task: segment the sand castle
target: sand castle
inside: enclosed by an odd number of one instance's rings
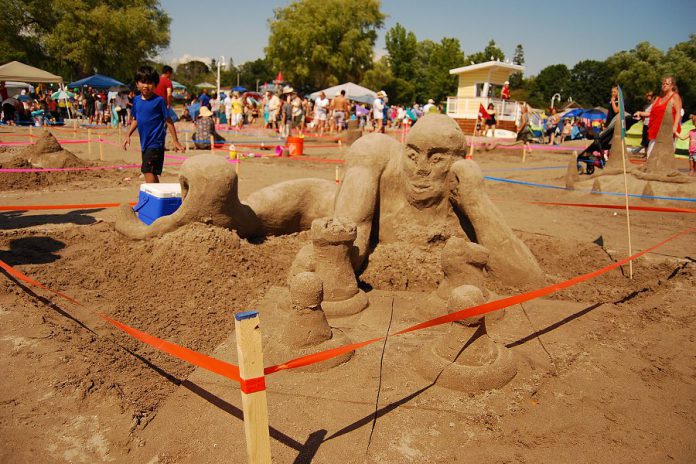
[[[627,181],[628,193],[649,196],[682,197],[696,197],[696,179],[685,175],[676,170],[676,161],[674,157],[674,149],[672,103],[670,102],[665,111],[652,152],[644,165],[636,168],[626,160]],[[569,165],[566,175],[566,188],[591,188],[593,192],[609,191],[614,192],[624,192],[623,163],[623,145],[620,128],[616,127],[613,134],[612,143],[607,163],[603,170],[597,171],[591,176],[581,179],[577,175],[577,169],[573,159]]]
[[[321,301],[309,297],[308,307],[323,306],[321,316],[316,313],[311,337],[293,315],[287,324],[297,325],[301,339],[316,337],[323,343],[329,340],[330,327],[323,322],[323,310],[331,318],[356,314],[368,307],[368,298],[358,287],[356,275],[368,267],[370,253],[382,244],[397,244],[405,248],[441,243],[443,282],[431,292],[453,310],[485,301],[485,279],[492,278],[506,285],[528,288],[544,283],[544,276],[536,260],[524,243],[517,238],[484,190],[482,173],[475,162],[465,159],[467,141],[456,123],[446,115],[427,115],[408,133],[405,146],[383,134],[371,134],[360,138],[350,149],[344,179],[338,191],[332,182],[315,179],[289,181],[262,189],[241,202],[237,194],[237,178],[233,168],[221,158],[210,155],[197,156],[183,163],[180,179],[184,203],[174,214],[158,219],[150,227],[140,223],[129,206],[122,207],[116,228],[130,238],[141,239],[160,235],[190,222],[202,222],[233,229],[243,238],[284,234],[310,229],[311,243],[300,250],[291,269],[289,279],[292,307],[299,305],[292,295],[298,293],[299,279],[318,293],[319,282],[323,288]],[[482,318],[462,332],[461,325],[455,326],[444,346],[468,344],[480,351],[477,362],[468,361],[466,373],[480,380],[447,382],[448,387],[466,390],[478,390],[500,387],[514,376],[515,368],[508,352],[494,344],[485,334],[485,324]],[[292,329],[277,342],[293,347],[301,346],[291,335]],[[444,348],[438,359],[451,359],[451,348]],[[490,374],[491,369],[503,371],[500,376]]]

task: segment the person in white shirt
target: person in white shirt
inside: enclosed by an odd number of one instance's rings
[[[323,134],[328,116],[328,110],[330,103],[324,92],[321,92],[319,96],[315,101],[315,111],[319,133],[320,135],[324,135]]]
[[[231,93],[226,95],[226,97],[224,101],[224,110],[226,118],[227,126],[228,130],[230,130],[232,126],[232,97]]]
[[[384,121],[384,113],[386,93],[383,91],[379,91],[373,103],[373,116],[375,123],[375,132],[385,132]]]

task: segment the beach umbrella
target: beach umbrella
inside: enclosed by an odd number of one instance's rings
[[[71,92],[64,90],[60,90],[55,92],[51,95],[51,99],[55,100],[59,100],[61,99],[66,100],[71,99],[75,97],[75,94]]]
[[[241,86],[237,86],[232,88],[233,91],[241,92],[245,92],[247,89],[245,87]]]
[[[176,81],[172,81],[172,85],[173,89],[181,89],[183,90],[187,88],[182,84]]]

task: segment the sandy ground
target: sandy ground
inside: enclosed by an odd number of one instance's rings
[[[146,332],[218,358],[235,361],[233,312],[258,308],[265,337],[274,337],[283,329],[286,276],[294,255],[308,239],[306,232],[249,243],[226,230],[195,223],[155,240],[130,242],[114,230],[115,208],[95,208],[87,210],[0,211],[0,259],[54,289],[67,293],[85,304],[80,307],[5,275],[0,281],[0,367],[6,374],[0,380],[0,462],[120,462],[157,463],[246,462],[240,395],[236,384],[158,352],[105,325],[93,312],[99,311]],[[633,280],[627,279],[627,266],[541,299],[509,308],[489,323],[490,336],[514,351],[519,374],[504,388],[474,395],[448,390],[418,371],[419,351],[445,336],[446,326],[402,336],[358,351],[348,363],[321,373],[285,371],[267,378],[273,457],[278,463],[531,462],[696,462],[696,302],[696,242],[692,233],[670,242],[635,262]],[[606,266],[628,254],[624,211],[537,205],[534,201],[619,204],[622,198],[488,181],[485,187],[512,227],[536,255],[551,284]],[[374,272],[366,271],[361,285],[369,290],[370,306],[363,314],[330,322],[356,341],[384,335],[434,316],[427,308],[427,295],[442,277],[428,267],[437,260],[407,249],[377,258]],[[0,206],[136,202],[140,182],[138,169],[62,173],[0,173]],[[500,150],[475,155],[487,176],[562,186],[570,152],[537,151],[522,165],[519,152]],[[245,157],[240,169],[240,197],[283,180],[306,177],[334,180],[336,165],[330,162]],[[634,252],[696,225],[694,214],[635,212],[631,214]],[[101,155],[96,144],[63,144],[79,158],[92,166],[139,163],[139,152],[119,150],[116,133],[105,135]],[[347,149],[332,140],[307,141],[306,157],[342,160]],[[241,144],[275,143],[256,130],[234,137]],[[1,167],[14,166],[21,147],[0,147]],[[0,143],[28,140],[28,129],[2,130]],[[631,200],[632,205],[693,207],[693,203]],[[166,165],[163,182],[177,182],[178,164]],[[489,290],[502,297],[519,291],[489,282]],[[59,139],[86,139],[85,132],[55,131]],[[262,153],[258,147],[240,148]]]

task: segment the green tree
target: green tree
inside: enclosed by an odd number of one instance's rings
[[[644,103],[644,94],[648,91],[658,91],[661,73],[661,63],[664,57],[664,53],[647,42],[640,42],[634,50],[618,52],[607,59],[606,63],[612,73],[612,84],[621,85],[625,100],[625,106],[630,112],[639,109]],[[606,95],[605,102],[610,97]]]
[[[696,34],[692,34],[688,41],[680,43],[669,49],[665,55],[660,68],[662,72],[660,77],[668,74],[673,76],[677,82],[684,109],[686,115],[696,113]]]
[[[558,93],[564,98],[569,97],[570,85],[570,72],[565,64],[558,64],[549,66],[541,70],[539,74],[535,79],[530,89],[529,99],[531,104],[536,107],[545,107],[550,106],[550,101],[553,95]]]
[[[383,24],[385,16],[380,10],[380,0],[303,0],[290,3],[287,7],[276,9],[273,18],[270,22],[270,34],[266,54],[274,70],[281,70],[286,78],[299,88],[320,88],[348,81],[358,82],[372,65],[374,45],[377,37],[377,31]]]
[[[474,64],[486,62],[491,61],[504,61],[505,55],[502,51],[496,44],[495,40],[491,39],[486,46],[483,51],[477,52],[467,57],[468,61],[473,61]]]
[[[457,90],[457,76],[449,75],[449,70],[460,66],[465,59],[458,39],[445,37],[439,43],[424,41],[419,43],[419,62],[423,64],[416,74],[416,100],[424,102],[431,98],[438,102],[445,101],[447,96],[455,95]]]
[[[418,43],[414,33],[406,30],[401,24],[398,23],[386,33],[385,40],[386,48],[388,52],[389,65],[394,76],[405,79],[413,79],[416,66],[416,61],[418,50]]]
[[[0,60],[17,59],[60,74],[69,79],[83,77],[96,71],[127,82],[131,81],[136,68],[142,63],[152,60],[160,50],[169,45],[169,29],[170,19],[161,8],[158,0],[54,0],[50,3],[43,0],[2,0],[3,12],[0,27],[3,31],[0,41]]]
[[[522,87],[524,80],[522,72],[518,72],[511,74],[509,80],[511,89],[517,89]],[[525,63],[524,54],[524,50],[522,44],[517,44],[515,51],[513,56],[512,63],[518,65],[522,65]]]
[[[412,80],[395,77],[391,69],[388,56],[384,56],[374,64],[373,68],[367,71],[363,79],[360,84],[375,91],[382,90],[386,91],[389,98],[389,104],[409,104],[413,102],[415,98],[415,87]]]
[[[211,69],[204,63],[200,61],[195,60],[180,64],[176,68],[175,72],[176,80],[190,87],[204,80],[212,78]],[[222,74],[221,76],[221,83],[222,81]]]
[[[606,63],[594,60],[585,60],[577,63],[570,72],[570,79],[569,96],[572,96],[575,101],[585,107],[606,106],[610,95],[612,84],[612,71]]]
[[[256,60],[246,62],[238,67],[240,85],[255,91],[257,82],[260,84],[267,82],[272,81],[275,77],[269,62],[266,58],[260,58]]]

